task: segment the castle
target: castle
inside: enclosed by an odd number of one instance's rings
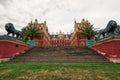
[[[36,41],[38,45],[41,46],[80,46],[81,44],[85,44],[85,41],[88,39],[84,38],[80,39],[80,36],[82,28],[84,28],[86,24],[90,24],[91,23],[87,20],[83,19],[82,20],[81,22],[76,22],[76,19],[74,22],[74,31],[70,34],[67,33],[67,34],[62,33],[61,30],[59,33],[53,34],[55,33],[49,34],[48,29],[46,22],[45,20],[43,23],[38,23],[38,21],[36,18],[34,22],[31,21],[30,24],[29,22],[27,26],[30,26],[31,25],[38,28],[40,30],[40,34],[42,38],[40,40],[38,39],[34,39],[35,43]]]

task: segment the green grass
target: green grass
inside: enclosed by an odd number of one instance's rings
[[[108,63],[15,63],[7,62],[5,63],[0,63],[0,80],[120,80],[120,64]]]

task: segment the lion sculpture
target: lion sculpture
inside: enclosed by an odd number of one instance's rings
[[[98,37],[100,38],[102,34],[102,36],[104,39],[105,37],[115,35],[115,32],[114,34],[116,27],[117,29],[117,22],[113,20],[110,20],[107,25],[105,29],[101,29],[98,33]]]
[[[22,39],[22,32],[18,30],[15,29],[13,24],[11,23],[7,23],[5,26],[6,31],[8,32],[7,35],[8,36],[9,36],[9,34],[13,34],[12,35],[13,38],[15,34],[16,36],[16,38],[21,39]]]

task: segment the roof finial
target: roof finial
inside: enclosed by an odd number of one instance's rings
[[[74,23],[76,24],[76,19],[74,19]]]
[[[46,19],[44,22],[45,26],[46,24]]]
[[[85,20],[83,17],[82,21],[84,22]]]

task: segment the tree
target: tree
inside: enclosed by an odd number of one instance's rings
[[[29,38],[32,40],[34,39],[32,38],[36,38],[40,39],[41,38],[40,34],[40,30],[37,28],[33,26],[28,26],[22,29],[23,36],[23,38],[26,42]]]
[[[94,38],[95,33],[96,34],[94,30],[93,29],[93,25],[89,24],[85,24],[84,28],[82,28],[80,36],[82,38],[87,38],[89,41],[93,36]]]

